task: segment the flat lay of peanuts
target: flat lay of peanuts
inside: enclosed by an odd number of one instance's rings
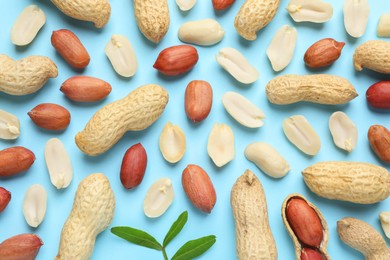
[[[248,260],[263,259],[275,260],[390,259],[390,2],[385,0],[133,0],[28,0],[10,1],[0,0],[0,260],[169,259],[175,260],[204,259]]]

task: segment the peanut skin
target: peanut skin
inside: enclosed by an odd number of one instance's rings
[[[38,236],[34,234],[21,234],[9,238],[0,243],[0,259],[7,260],[34,260],[38,253],[40,248],[43,244],[42,240]]]
[[[368,139],[370,143],[370,145],[372,149],[375,153],[382,161],[386,163],[390,163],[390,131],[386,128],[384,126],[378,125],[374,125],[369,128],[368,133]]]
[[[0,151],[0,177],[9,177],[20,173],[29,169],[35,160],[35,156],[33,152],[23,147],[19,146],[14,146],[16,147],[11,147]]]

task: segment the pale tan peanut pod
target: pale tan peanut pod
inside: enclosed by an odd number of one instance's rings
[[[16,139],[19,137],[20,133],[20,122],[18,118],[14,115],[5,111],[0,109],[0,139],[11,140]]]
[[[290,171],[290,167],[288,163],[280,154],[275,148],[268,144],[263,142],[256,142],[248,145],[245,150],[245,155],[248,160],[252,162],[266,174],[274,178],[282,178]]]
[[[338,76],[323,74],[316,74],[314,75],[306,75],[302,76],[298,75],[285,75],[276,77],[269,82],[266,87],[266,94],[269,101],[274,104],[283,105],[292,104],[297,102],[304,101],[315,103],[331,105],[342,104],[346,103],[358,96],[358,94],[352,84],[348,80]]]
[[[238,33],[242,37],[247,40],[254,40],[257,38],[256,33],[270,23],[276,14],[280,4],[281,0],[246,0],[240,9],[235,18],[234,25]]]
[[[284,133],[290,142],[294,144],[297,148],[306,154],[314,156],[318,153],[321,147],[321,142],[320,138],[313,128],[304,116],[300,115],[296,115],[285,119],[283,122],[283,129]]]
[[[358,251],[363,254],[366,260],[385,260],[390,259],[390,250],[382,236],[368,223],[358,219],[349,217],[345,217],[337,222],[337,231],[340,239],[345,243]]]
[[[139,28],[142,34],[150,41],[155,43],[159,43],[168,31],[170,22],[170,18],[167,0],[134,0],[134,9],[136,21]]]
[[[160,150],[165,160],[171,163],[176,163],[182,159],[184,155],[186,148],[186,140],[185,135],[181,128],[177,125],[173,125],[171,122],[167,122],[162,131],[160,135],[160,139],[159,144]]]
[[[27,191],[23,203],[23,212],[25,219],[29,226],[36,228],[40,225],[44,218],[46,213],[47,203],[47,194],[43,186],[39,184],[33,184]]]
[[[320,210],[315,205],[310,202],[302,195],[297,193],[294,193],[287,196],[283,202],[281,209],[283,222],[294,244],[296,260],[315,259],[330,260],[330,257],[327,252],[327,247],[329,236],[329,232],[327,223]],[[304,257],[305,254],[318,256],[319,258]]]
[[[207,149],[209,155],[212,160],[217,167],[221,167],[229,162],[234,159],[235,154],[234,139],[234,135],[232,129],[228,125],[220,123],[215,123],[209,135]]]
[[[356,146],[358,138],[358,131],[356,126],[348,116],[344,113],[340,111],[337,111],[330,116],[329,121],[329,128],[334,142],[336,146],[346,151],[351,152]]]
[[[264,125],[263,119],[266,117],[263,111],[261,110],[245,97],[235,92],[231,91],[226,93],[222,97],[222,102],[227,112],[238,122],[242,125],[251,128],[258,128]]]
[[[255,259],[271,259],[276,260],[278,256],[276,244],[269,224],[266,197],[262,186],[259,180],[250,170],[246,170],[244,174],[240,176],[232,187],[230,200],[234,219],[235,221],[236,245],[236,252],[238,260]]]
[[[24,46],[30,44],[34,39],[41,28],[42,28],[46,21],[46,17],[44,12],[36,5],[28,5],[22,12],[15,21],[11,30],[11,42],[18,46]]]
[[[382,228],[386,236],[386,237],[390,239],[390,212],[381,212],[379,215],[380,220]]]
[[[123,98],[107,105],[97,111],[87,124],[84,129],[75,136],[75,141],[80,150],[91,156],[102,154],[116,144],[123,135],[128,131],[138,131],[146,129],[158,119],[164,110],[168,102],[169,98],[168,92],[160,85],[150,84],[139,87]]]
[[[370,10],[369,0],[345,0],[343,9],[344,15],[344,25],[347,32],[350,36],[357,38],[361,37],[365,33],[368,21]]]
[[[187,22],[180,26],[178,33],[179,39],[184,42],[195,44],[203,46],[208,46],[213,45],[219,42],[224,38],[225,32],[219,23],[216,20],[208,18],[210,19],[205,19]]]
[[[242,53],[233,48],[227,47],[220,50],[216,57],[217,62],[232,76],[238,81],[245,84],[250,84],[256,81],[259,77],[259,73],[256,68],[251,65]]]
[[[291,0],[287,6],[287,10],[290,15],[295,22],[305,22],[322,23],[326,22],[332,18],[333,14],[333,9],[332,5],[328,3],[321,0]]]
[[[195,5],[197,1],[195,0],[176,0],[176,3],[180,10],[185,12],[191,10]]]
[[[285,25],[278,29],[266,51],[266,53],[271,63],[273,70],[278,72],[282,70],[287,67],[291,60],[293,56],[295,50],[298,34],[296,28]]]
[[[385,13],[380,16],[379,22],[377,28],[377,36],[382,37],[390,37],[390,13]]]
[[[51,0],[52,3],[62,12],[66,15],[78,20],[93,22],[95,27],[100,28],[104,27],[108,23],[110,16],[111,12],[111,8],[109,0]]]
[[[360,45],[356,48],[353,56],[353,60],[354,66],[356,71],[361,71],[365,68],[381,73],[390,74],[390,63],[388,62],[390,58],[390,42],[385,41],[381,40],[370,40]]]
[[[90,259],[92,254],[96,238],[98,234],[107,229],[113,220],[115,209],[115,196],[108,179],[103,173],[97,173],[89,175],[82,180],[79,185],[76,192],[73,204],[72,209],[62,229],[58,253],[54,260],[80,259]]]
[[[138,63],[136,55],[134,50],[130,42],[126,37],[122,35],[114,34],[106,45],[105,50],[106,55],[110,61],[115,71],[120,75],[124,77],[132,77],[136,72],[138,67]]]
[[[384,168],[373,164],[357,162],[338,162],[330,161],[328,162],[322,162],[313,164],[302,171],[303,178],[306,184],[310,189],[314,193],[321,197],[333,200],[337,200],[346,201],[359,204],[371,204],[379,202],[390,196],[390,173]]]
[[[151,218],[156,218],[164,214],[169,207],[172,203],[174,198],[174,190],[172,185],[172,181],[168,178],[161,178],[154,183],[148,190],[145,197],[144,202],[144,211],[145,215]]]
[[[10,57],[4,54],[0,54],[0,91],[8,94],[18,96],[30,94],[35,92],[42,88],[48,80],[48,79],[57,77],[58,71],[56,64],[49,58],[42,56],[29,56],[20,60],[14,60]]]
[[[51,138],[46,144],[44,153],[46,165],[49,173],[51,183],[58,189],[60,189],[68,187],[72,180],[73,174],[72,166],[70,158],[63,143],[57,138]]]

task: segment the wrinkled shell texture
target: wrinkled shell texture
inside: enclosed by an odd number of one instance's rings
[[[327,257],[327,259],[330,259],[326,248],[328,243],[329,235],[328,225],[320,210],[313,204],[306,199],[303,195],[296,193],[294,193],[287,196],[282,205],[282,218],[286,229],[290,236],[293,241],[297,260],[301,259],[300,257],[302,249],[304,248],[304,245],[302,245],[289,224],[286,215],[286,208],[289,201],[293,198],[298,198],[304,200],[308,205],[310,207],[314,210],[321,221],[322,226],[323,230],[323,237],[322,242],[320,246],[319,251]]]
[[[370,40],[358,46],[355,50],[353,57],[353,59],[355,70],[360,71],[366,68],[377,72],[386,74],[390,74],[390,42],[385,41],[381,40]]]
[[[343,242],[362,253],[366,258],[364,259],[371,260],[383,260],[390,259],[390,250],[387,246],[386,242],[378,232],[372,226],[365,222],[355,218],[347,217],[337,221],[337,230],[339,237]]]
[[[234,25],[237,31],[241,36],[247,40],[254,40],[257,38],[256,33],[268,24],[275,16],[280,4],[281,0],[272,0],[274,1],[266,0],[246,0],[244,4],[241,7],[238,13],[235,18]]]
[[[58,253],[54,260],[81,259],[88,259],[91,257],[95,242],[96,236],[108,227],[111,223],[114,216],[115,206],[115,198],[109,182],[106,176],[100,173],[96,173],[88,176],[81,181],[77,189],[71,212],[62,229],[60,243]]]
[[[136,20],[139,28],[143,35],[149,40],[155,43],[159,43],[168,31],[170,20],[168,5],[167,0],[134,0],[134,8]]]
[[[306,168],[302,172],[306,185],[317,195],[325,198],[350,202],[360,204],[372,204],[383,200],[389,197],[390,193],[390,175],[385,168],[371,164],[356,162],[320,162]]]
[[[84,152],[89,155],[97,155],[106,151],[114,145],[128,131],[133,131],[142,130],[148,127],[157,120],[164,110],[169,98],[166,90],[160,86],[151,84],[137,88],[124,98],[109,104],[97,111],[87,124],[83,131],[79,132],[75,138],[77,146]]]
[[[247,259],[271,259],[276,260],[278,255],[275,241],[269,225],[267,204],[266,199],[262,185],[257,177],[256,177],[251,171],[246,170],[244,174],[239,177],[233,186],[231,193],[231,205],[236,227],[236,251],[238,259],[242,260]]]
[[[19,96],[33,93],[39,90],[47,82],[49,78],[55,78],[58,74],[57,66],[53,61],[46,57],[42,56],[29,56],[20,60],[14,60],[10,57],[4,54],[0,54],[0,91],[12,95]]]
[[[52,3],[65,14],[73,18],[80,20],[93,22],[97,28],[101,28],[105,26],[108,22],[111,12],[111,8],[109,0],[51,0]]]
[[[314,75],[307,75],[303,76],[295,75],[289,75],[279,76],[273,79],[267,84],[266,89],[267,98],[271,103],[280,105],[296,103],[296,102],[303,101],[329,105],[342,104],[346,103],[358,96],[358,94],[352,84],[348,80],[338,76],[323,74],[318,74]]]

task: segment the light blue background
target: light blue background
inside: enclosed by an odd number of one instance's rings
[[[371,12],[366,34],[361,38],[356,40],[349,37],[344,30],[342,9],[343,1],[332,0],[334,11],[333,19],[324,24],[294,23],[285,9],[289,1],[284,0],[274,20],[258,34],[258,39],[249,43],[238,36],[232,23],[243,1],[237,1],[226,12],[216,13],[212,10],[211,0],[201,1],[188,13],[181,13],[173,0],[169,0],[171,21],[168,33],[159,45],[154,45],[145,39],[136,26],[132,1],[111,0],[112,10],[111,20],[103,30],[95,29],[90,23],[80,22],[65,16],[48,0],[24,0],[12,1],[0,0],[0,52],[17,59],[32,55],[46,55],[55,61],[59,69],[59,77],[50,80],[38,93],[23,97],[13,97],[0,92],[0,108],[17,115],[21,122],[21,136],[15,141],[0,140],[0,149],[20,145],[30,149],[36,154],[36,161],[28,172],[17,177],[0,180],[0,185],[12,192],[12,199],[8,207],[0,216],[0,241],[17,234],[29,232],[36,232],[44,242],[37,259],[51,259],[56,255],[62,226],[70,211],[78,183],[90,173],[103,172],[108,176],[115,194],[117,206],[112,226],[126,225],[145,230],[161,241],[171,224],[183,210],[189,210],[188,224],[167,249],[169,257],[186,241],[214,233],[217,237],[217,242],[201,259],[236,259],[234,224],[230,206],[230,190],[236,180],[246,169],[250,169],[260,178],[266,194],[270,223],[278,248],[279,259],[295,259],[292,241],[286,231],[281,218],[281,204],[288,194],[296,192],[304,195],[321,210],[329,225],[329,237],[328,252],[333,259],[363,259],[362,255],[339,240],[336,230],[336,221],[347,216],[359,218],[371,224],[383,235],[377,214],[382,211],[390,211],[390,200],[373,205],[357,205],[323,199],[310,192],[303,182],[300,171],[316,162],[330,160],[364,161],[381,165],[389,169],[389,165],[382,165],[370,149],[366,136],[369,126],[378,123],[390,128],[389,112],[372,111],[366,104],[365,91],[372,84],[385,76],[366,71],[355,72],[351,61],[355,47],[367,40],[376,38],[376,28],[380,14],[390,10],[390,1],[382,0],[370,1]],[[170,100],[161,118],[147,130],[136,133],[127,133],[109,152],[97,157],[90,157],[83,154],[74,143],[74,135],[82,129],[94,112],[106,104],[121,98],[137,87],[149,83],[157,83],[169,90]],[[271,105],[266,98],[264,89],[267,82],[276,76],[290,73],[309,74],[318,72],[329,73],[349,78],[360,95],[350,103],[342,106],[325,106],[303,103],[286,106]],[[177,30],[183,22],[214,17],[227,32],[223,41],[212,47],[197,47],[199,54],[199,62],[191,72],[182,76],[168,78],[160,75],[152,66],[159,52],[169,46],[181,44],[177,37]],[[207,215],[194,208],[186,197],[181,186],[181,173],[188,163],[198,164],[209,173],[217,192],[217,202],[211,214]],[[99,77],[109,82],[114,89],[104,101],[93,104],[83,104],[70,101],[59,90],[61,83],[73,75],[86,75]],[[64,142],[73,163],[74,177],[70,187],[64,190],[57,190],[50,182],[44,159],[44,145],[51,137],[58,137]],[[321,151],[315,157],[308,157],[287,141],[280,126],[284,118],[301,113],[310,121],[322,139]],[[273,179],[267,176],[245,158],[244,149],[248,144],[257,141],[265,141],[275,146],[291,165],[291,172],[282,179]],[[107,229],[97,239],[92,259],[163,259],[160,252],[133,245],[113,235]],[[50,43],[51,32],[65,27],[75,32],[84,44],[91,56],[90,65],[83,71],[74,70],[58,55]],[[138,56],[139,68],[134,78],[126,79],[117,76],[103,51],[112,34],[123,34],[129,38]],[[186,117],[184,110],[184,92],[188,82],[195,79],[209,80],[213,88],[213,107],[208,119],[197,125],[192,124]],[[279,73],[274,73],[264,52],[277,29],[284,24],[296,26],[298,33],[298,40],[293,60],[285,70]],[[15,47],[10,41],[9,34],[13,23],[21,11],[29,4],[38,4],[47,15],[47,22],[31,45],[24,48]],[[255,130],[245,128],[232,119],[223,108],[221,97],[226,91],[235,91],[243,94],[266,113],[265,126]],[[240,85],[217,64],[214,57],[219,49],[228,46],[239,49],[260,72],[260,80],[249,86]],[[221,169],[216,168],[206,153],[207,139],[212,126],[217,122],[225,123],[232,127],[235,137],[236,156],[234,160]],[[128,148],[140,141],[148,153],[148,164],[145,177],[141,185],[134,190],[124,190],[119,179],[119,171],[123,155]],[[65,106],[72,114],[71,124],[64,132],[58,133],[41,130],[32,123],[26,113],[42,102],[52,102]],[[304,52],[314,42],[327,36],[346,43],[340,59],[328,69],[315,71],[307,69],[302,60]],[[162,177],[172,178],[176,196],[174,202],[164,215],[157,219],[149,219],[144,215],[142,206],[145,193],[152,183]],[[331,113],[341,109],[356,123],[359,131],[358,145],[351,154],[344,153],[334,145],[328,129],[328,119]],[[168,164],[159,152],[158,143],[160,132],[168,120],[184,129],[187,139],[187,150],[183,159],[177,164]],[[34,183],[41,183],[48,191],[48,206],[45,219],[37,229],[30,228],[25,221],[21,209],[25,191]]]

